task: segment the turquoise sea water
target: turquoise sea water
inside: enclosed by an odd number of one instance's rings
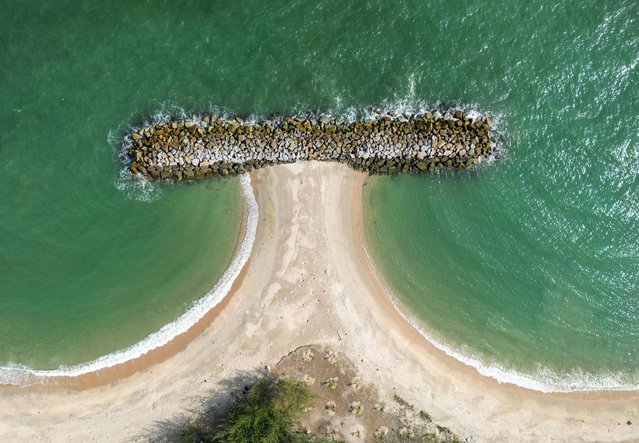
[[[167,75],[156,67],[144,70],[154,59],[152,51],[143,57],[154,37],[140,28],[128,34],[127,30],[139,27],[137,16],[121,17],[125,6],[109,14],[100,4],[74,3],[9,2],[0,16],[0,52],[4,61],[0,68],[1,107],[0,112],[0,253],[0,366],[24,365],[41,370],[82,363],[131,345],[173,320],[212,287],[229,264],[240,232],[243,205],[238,180],[171,187],[146,186],[119,176],[122,167],[117,158],[121,137],[127,128],[165,106],[182,106],[174,97],[190,97],[194,92],[189,83],[195,74]]]
[[[504,139],[504,159],[471,172],[369,180],[365,194],[368,247],[392,291],[429,333],[463,355],[536,377],[572,374],[575,388],[592,384],[608,373],[637,386],[639,303],[638,92],[639,8],[635,1],[505,2],[489,6],[478,2],[270,2],[244,1],[56,2],[5,2],[0,20],[0,124],[0,302],[0,365],[15,364],[47,369],[81,362],[128,346],[178,316],[213,285],[230,259],[238,235],[242,202],[237,181],[199,183],[193,186],[149,187],[121,177],[117,156],[120,137],[129,127],[157,114],[202,111],[265,115],[316,110],[349,115],[377,106],[416,110],[451,101],[495,115]]]
[[[457,88],[454,98],[478,104],[498,116],[501,133],[505,137],[503,159],[470,172],[371,179],[365,191],[367,231],[371,252],[393,293],[444,350],[480,368],[483,373],[538,389],[636,388],[639,384],[639,58],[639,9],[636,2],[589,2],[552,4],[531,2],[528,6],[501,10],[480,9],[462,20],[454,14],[444,14],[439,22],[466,32],[461,42],[446,40],[452,52],[429,63],[439,67],[420,74],[436,83],[437,74],[445,65],[445,82]]]

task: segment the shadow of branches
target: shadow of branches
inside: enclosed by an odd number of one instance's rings
[[[266,377],[275,377],[264,370],[253,370],[249,371],[237,371],[232,377],[220,380],[208,394],[194,398],[194,406],[174,417],[155,422],[140,439],[155,443],[193,442],[198,443],[207,441],[205,435],[211,435],[220,427],[227,416],[232,406],[254,385],[257,380]]]

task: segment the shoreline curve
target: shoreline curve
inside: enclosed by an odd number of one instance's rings
[[[618,378],[614,374],[590,377],[586,378],[587,382],[579,384],[581,375],[562,374],[550,369],[544,369],[545,374],[552,382],[543,379],[534,375],[525,373],[496,364],[487,364],[477,357],[465,354],[440,340],[427,330],[427,326],[410,314],[407,309],[403,307],[398,299],[392,293],[382,275],[378,270],[368,250],[365,246],[364,252],[369,265],[378,279],[382,290],[388,299],[404,320],[422,336],[425,340],[444,354],[473,369],[481,376],[492,379],[501,384],[510,384],[517,387],[544,394],[599,393],[617,392],[622,393],[639,393],[639,385],[625,383]]]
[[[639,393],[639,385],[625,382],[613,373],[607,374],[596,374],[590,377],[581,377],[582,374],[562,374],[550,369],[542,368],[543,373],[538,375],[524,373],[510,368],[506,368],[496,363],[486,364],[481,358],[464,353],[447,344],[428,330],[428,326],[413,315],[409,311],[393,293],[370,253],[365,233],[363,203],[363,179],[359,185],[360,189],[359,194],[360,206],[354,210],[356,220],[354,222],[359,224],[358,229],[358,236],[362,247],[363,257],[384,296],[406,323],[439,353],[473,370],[480,376],[494,381],[501,385],[511,385],[518,389],[524,389],[532,392],[544,394],[579,395],[633,394]]]
[[[240,244],[236,249],[232,259],[220,278],[215,284],[204,296],[193,302],[192,306],[176,319],[128,347],[80,364],[68,366],[62,365],[55,369],[43,370],[30,368],[25,366],[14,366],[0,367],[0,385],[26,387],[34,385],[46,385],[51,379],[60,378],[78,377],[126,364],[140,358],[157,349],[169,344],[177,337],[185,333],[194,326],[225,299],[230,292],[234,283],[250,258],[256,236],[259,213],[259,208],[251,186],[251,178],[249,173],[239,177],[242,190],[243,202],[246,206],[246,215],[243,229],[244,233]]]
[[[133,362],[160,348],[166,346],[193,327],[224,300],[229,294],[234,283],[250,258],[256,234],[259,209],[251,184],[251,174],[241,174],[240,180],[244,202],[247,208],[245,231],[240,244],[224,273],[209,292],[201,298],[195,301],[192,307],[176,319],[138,342],[126,348],[97,358],[88,362],[70,366],[61,366],[57,369],[41,370],[21,366],[11,367],[0,367],[0,386],[10,386],[27,387],[35,385],[48,385],[54,379],[65,378],[76,378]],[[440,352],[462,364],[471,368],[483,377],[489,378],[500,384],[506,384],[544,394],[598,393],[639,393],[639,385],[625,383],[611,373],[607,375],[588,377],[586,383],[580,374],[562,374],[549,369],[544,371],[544,378],[501,366],[497,363],[487,364],[479,358],[462,352],[448,345],[430,332],[425,324],[413,316],[408,311],[393,294],[370,254],[364,232],[363,210],[354,221],[359,223],[361,242],[366,261],[385,296],[405,322]],[[359,205],[363,205],[362,180],[358,181],[360,200]]]
[[[214,389],[224,389],[224,383],[235,376],[274,364],[290,351],[307,344],[327,345],[348,356],[355,364],[363,383],[373,383],[390,403],[396,393],[460,435],[475,441],[546,441],[550,439],[590,441],[626,441],[639,438],[639,427],[624,424],[638,415],[638,392],[578,392],[547,394],[509,384],[502,384],[439,350],[405,319],[383,290],[366,258],[362,240],[362,185],[366,174],[351,171],[347,166],[334,163],[308,162],[265,168],[250,175],[261,214],[251,256],[228,297],[190,331],[149,355],[164,356],[160,363],[145,356],[119,371],[116,381],[105,381],[104,371],[89,382],[78,389],[74,379],[27,388],[1,387],[0,414],[0,440],[14,441],[45,439],[93,441],[97,435],[120,441],[147,437],[157,424],[192,411]]]

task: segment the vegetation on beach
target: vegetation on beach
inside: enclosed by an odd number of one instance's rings
[[[282,442],[301,443],[319,443],[327,441],[307,431],[299,422],[300,413],[311,404],[313,397],[305,384],[285,379],[269,376],[258,379],[243,395],[239,396],[231,407],[227,415],[218,426],[214,426],[202,419],[187,423],[180,433],[180,441],[184,443],[223,443],[278,443]]]
[[[418,408],[396,392],[380,398],[379,387],[363,382],[353,364],[347,357],[328,348],[310,345],[299,348],[285,356],[274,368],[257,372],[239,372],[231,378],[219,381],[219,389],[201,399],[200,405],[183,417],[159,423],[158,428],[149,439],[153,443],[191,443],[248,442],[272,443],[287,442],[297,443],[358,442],[400,442],[461,443],[461,439],[447,428],[436,422],[428,412]],[[326,383],[327,379],[335,383]]]

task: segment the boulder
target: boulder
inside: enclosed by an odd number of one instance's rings
[[[194,116],[190,119],[170,121],[132,131],[130,138],[133,142],[128,151],[131,173],[141,173],[153,179],[167,179],[163,171],[171,171],[172,178],[189,180],[209,175],[229,175],[240,174],[265,165],[293,162],[301,159],[345,162],[355,169],[368,171],[372,173],[424,172],[444,165],[463,168],[471,166],[495,150],[495,141],[489,129],[493,121],[485,117],[475,120],[469,119],[461,109],[431,113],[398,115],[380,112],[377,117],[349,123],[342,118],[334,118],[328,115],[317,117],[312,115],[275,117],[270,121],[247,124],[239,115],[228,119],[208,115]]]
[[[421,171],[423,171],[427,170],[428,166],[428,164],[423,161],[420,161],[416,163],[416,167]]]

